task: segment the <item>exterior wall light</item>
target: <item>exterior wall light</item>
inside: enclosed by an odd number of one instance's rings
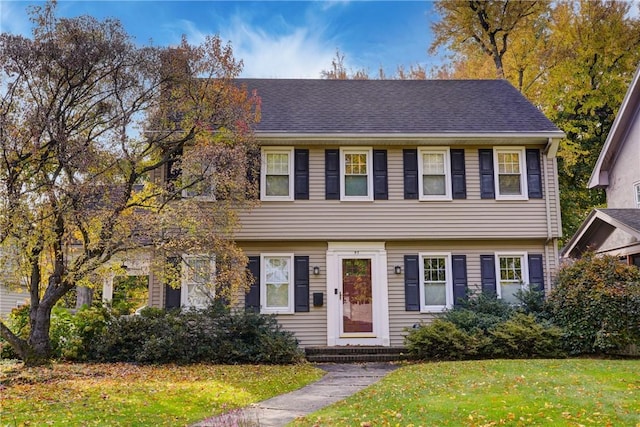
[[[313,273],[314,275],[318,275],[320,274],[320,270],[319,266],[314,266],[313,269]]]
[[[396,275],[398,275],[402,273],[402,267],[400,265],[396,265],[394,268],[394,271]]]

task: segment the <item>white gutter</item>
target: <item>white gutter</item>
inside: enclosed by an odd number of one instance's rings
[[[458,132],[442,133],[339,133],[333,132],[319,133],[297,133],[280,131],[278,132],[262,132],[257,130],[254,135],[260,139],[296,139],[308,141],[326,141],[333,138],[348,139],[377,139],[396,140],[419,139],[433,139],[437,138],[448,139],[454,138],[480,140],[490,140],[504,138],[512,138],[521,139],[525,138],[538,139],[543,138],[547,139],[558,138],[562,138],[566,135],[562,131],[546,132],[519,132],[473,133],[462,133]]]

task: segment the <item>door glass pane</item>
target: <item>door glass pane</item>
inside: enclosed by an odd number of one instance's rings
[[[342,308],[343,320],[343,333],[354,333],[373,332],[373,317],[371,267],[371,259],[343,259],[342,263],[343,283]]]

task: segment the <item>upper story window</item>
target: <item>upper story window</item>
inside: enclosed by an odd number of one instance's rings
[[[212,281],[215,274],[215,261],[213,257],[203,254],[197,255],[184,255],[183,259],[181,279],[181,306],[201,309],[207,307],[212,304],[215,295],[214,288]]]
[[[527,186],[525,158],[525,150],[522,148],[499,148],[494,150],[494,161],[496,165],[494,178],[495,180],[495,186],[497,190],[496,199],[513,200],[523,200],[528,198],[527,193]]]
[[[342,178],[341,195],[341,200],[365,200],[363,201],[373,200],[373,194],[372,159],[372,149],[351,149],[349,148],[340,150],[341,159],[340,170]]]
[[[420,309],[424,312],[439,312],[444,310],[453,306],[453,285],[451,269],[451,255],[447,253],[419,253],[421,273],[420,278]]]
[[[294,199],[294,181],[292,177],[293,166],[294,164],[293,149],[286,147],[262,148],[261,184],[261,200],[274,200],[289,201]]]
[[[214,176],[215,167],[211,164],[197,163],[199,164],[187,165],[183,165],[182,176],[182,183],[183,187],[182,192],[182,197],[189,198],[197,198],[205,200],[215,200],[215,174]]]
[[[451,185],[450,158],[449,149],[445,148],[419,148],[418,153],[419,158],[418,165],[418,170],[420,178],[418,182],[419,188],[420,200],[451,200]]]
[[[260,281],[261,289],[260,288],[261,310],[264,313],[294,313],[294,287],[292,282],[293,278],[294,257],[293,254],[263,254],[261,257],[261,268],[262,276]]]
[[[636,208],[640,208],[640,183],[636,183],[634,186],[634,191],[636,204]]]
[[[499,298],[509,303],[520,303],[516,295],[519,290],[525,290],[529,275],[526,260],[526,254],[522,253],[516,253],[512,254],[496,254],[496,272],[498,281],[496,291]]]

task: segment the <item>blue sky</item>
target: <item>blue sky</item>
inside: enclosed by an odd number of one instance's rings
[[[394,75],[397,65],[408,66],[418,64],[428,67],[439,62],[438,58],[430,57],[427,50],[431,40],[430,24],[434,18],[431,1],[260,1],[78,1],[58,0],[59,16],[74,16],[87,14],[100,18],[111,17],[118,18],[137,42],[144,44],[151,40],[158,46],[177,44],[184,33],[191,42],[198,43],[206,34],[219,34],[223,40],[231,42],[235,57],[244,61],[243,77],[306,78],[319,78],[322,70],[329,69],[337,48],[344,54],[347,67],[352,70],[366,68],[373,77],[381,65],[389,75]],[[0,31],[30,35],[31,27],[26,10],[27,6],[39,2],[16,0],[0,0]]]

